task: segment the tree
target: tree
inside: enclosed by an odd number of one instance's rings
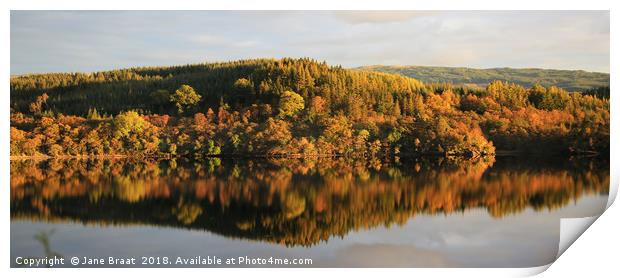
[[[159,139],[157,136],[158,129],[147,121],[135,111],[130,111],[119,114],[113,119],[113,135],[115,139],[120,141],[123,149],[118,151],[124,151],[135,152],[139,151],[145,154],[151,153],[157,150],[159,143]]]
[[[170,92],[167,90],[161,89],[159,89],[151,93],[151,97],[154,101],[155,103],[160,104],[164,104],[170,101]]]
[[[39,114],[42,112],[43,112],[44,105],[46,104],[49,97],[47,93],[43,93],[42,95],[38,96],[34,102],[30,104],[29,109],[33,114]]]
[[[529,96],[529,100],[536,108],[550,111],[553,110],[558,109],[560,110],[565,108],[570,98],[567,92],[554,86],[547,88],[545,88],[539,85],[536,85],[530,89]]]
[[[281,118],[290,117],[294,117],[297,113],[305,108],[304,100],[302,96],[294,92],[290,91],[285,91],[280,98],[279,106],[278,110],[279,112],[278,116]]]
[[[308,118],[311,123],[315,123],[323,116],[327,113],[327,103],[323,97],[319,96],[314,96],[310,102],[310,106],[308,110]]]
[[[126,137],[133,133],[142,133],[147,123],[137,112],[133,111],[129,111],[120,114],[115,117],[113,122],[114,126],[114,137],[119,138]]]
[[[240,78],[235,81],[233,85],[234,97],[236,99],[233,103],[239,104],[243,106],[247,106],[247,105],[251,104],[254,98],[254,85],[251,80],[244,78]]]
[[[526,105],[528,96],[528,92],[522,86],[512,83],[505,82],[499,81],[493,81],[487,86],[486,90],[486,94],[492,98],[498,103],[503,106],[508,107],[512,109],[522,108]]]
[[[351,124],[347,118],[347,117],[340,115],[332,118],[328,118],[324,124],[325,126],[322,134],[322,138],[327,145],[331,151],[337,154],[344,154],[349,148],[353,143],[353,132]],[[329,151],[323,149],[320,151]]]
[[[293,137],[289,129],[289,124],[285,121],[277,119],[268,118],[265,123],[260,125],[256,133],[250,138],[250,142],[248,145],[253,147],[253,151],[257,151],[258,153],[270,155],[283,155],[287,146]]]
[[[485,113],[487,109],[487,105],[480,99],[477,96],[473,95],[469,95],[462,97],[460,103],[460,109],[463,111],[473,111],[479,114],[483,114]]]
[[[101,139],[97,131],[95,130],[91,130],[86,136],[83,141],[84,145],[85,143],[86,150],[88,154],[103,154],[103,145],[101,141]]]
[[[392,115],[398,117],[402,116],[401,115],[401,113],[400,104],[398,100],[397,100],[394,105],[392,109]]]
[[[158,90],[151,92],[150,96],[148,96],[152,99],[153,105],[153,109],[157,111],[158,109],[159,113],[164,113],[168,110],[171,103],[171,95],[169,91],[164,89],[158,89]]]
[[[175,91],[175,93],[170,96],[170,101],[174,103],[177,108],[178,114],[182,114],[188,110],[190,110],[198,104],[201,99],[201,97],[191,86],[187,85],[181,85],[181,87]]]
[[[101,116],[98,112],[96,108],[92,108],[92,109],[89,108],[87,116],[87,119],[92,120],[101,120],[102,117]]]
[[[245,78],[239,78],[241,79],[237,79],[233,85],[237,94],[240,96],[248,97],[249,95],[253,93],[254,89],[253,82]]]
[[[21,155],[23,154],[22,149],[22,145],[25,143],[27,134],[26,132],[18,129],[14,127],[10,127],[10,154],[13,155]]]

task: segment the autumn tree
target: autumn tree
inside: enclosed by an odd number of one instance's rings
[[[158,149],[159,141],[160,141],[157,135],[157,128],[151,124],[135,111],[129,111],[120,114],[115,117],[113,121],[113,135],[115,140],[119,140],[122,148],[123,149],[117,150],[121,152],[124,150],[131,152],[139,152],[150,153],[154,152]]]
[[[299,111],[303,110],[305,106],[303,97],[295,92],[290,91],[286,91],[282,93],[280,98],[278,110],[279,112],[278,116],[281,118],[294,117]]]
[[[173,93],[170,97],[170,101],[176,105],[178,114],[182,114],[188,110],[192,109],[198,104],[201,99],[201,97],[191,86],[187,85],[183,85]]]
[[[38,96],[34,102],[30,104],[29,109],[33,114],[38,114],[42,113],[49,98],[48,94],[46,93],[41,94],[43,95]]]
[[[527,104],[528,98],[528,93],[526,89],[521,86],[513,83],[504,82],[500,81],[493,81],[487,86],[486,90],[486,94],[499,103],[500,105],[508,107],[512,109],[522,108]]]
[[[328,104],[324,98],[320,96],[316,96],[311,99],[310,105],[308,109],[308,120],[312,123],[316,123],[320,118],[325,116],[327,112]]]

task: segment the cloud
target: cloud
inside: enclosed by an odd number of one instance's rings
[[[231,47],[240,48],[247,48],[258,47],[260,46],[260,42],[256,40],[238,40],[221,36],[203,34],[201,35],[192,35],[186,36],[186,40],[195,46],[204,47],[223,47],[227,48]]]
[[[482,68],[499,67],[538,67],[609,72],[609,11],[343,11],[102,11],[98,12],[82,11],[67,12],[57,11],[12,11],[11,16],[11,72],[15,74],[52,71],[89,71],[143,65],[181,64],[216,60],[220,61],[262,57],[310,57],[346,67],[379,64],[461,66]]]
[[[430,16],[438,13],[434,11],[335,11],[333,13],[336,18],[345,22],[352,24],[377,23],[381,23],[402,22],[410,20],[414,18]]]
[[[218,36],[204,34],[202,35],[195,35],[188,37],[188,41],[206,46],[213,45],[221,45],[226,43],[227,41],[226,39]]]

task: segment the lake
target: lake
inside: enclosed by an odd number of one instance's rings
[[[17,258],[72,257],[91,261],[81,267],[338,267],[530,267],[548,264],[554,260],[558,249],[560,218],[593,216],[601,213],[606,205],[609,188],[609,162],[589,159],[526,157],[498,157],[475,161],[457,161],[446,159],[413,159],[389,162],[366,159],[326,159],[237,160],[213,159],[205,161],[174,160],[150,161],[127,159],[92,160],[11,160],[10,194],[11,228],[10,232],[12,267],[18,267]],[[283,265],[285,259],[304,263]],[[134,258],[135,264],[119,264]],[[109,256],[119,260],[110,265]],[[72,267],[67,261],[58,267]]]

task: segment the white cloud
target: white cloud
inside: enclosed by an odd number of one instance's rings
[[[151,11],[97,12],[13,11],[11,15],[11,70],[12,74],[49,71],[87,71],[141,65],[183,64],[196,62],[264,57],[309,57],[349,67],[373,64],[460,66],[484,68],[495,67],[538,67],[609,72],[609,12],[603,11],[396,11],[250,11]]]
[[[205,46],[226,44],[228,41],[224,38],[218,36],[212,35],[202,34],[200,35],[193,35],[188,37],[188,41],[199,44]]]
[[[334,13],[335,17],[348,23],[352,24],[375,23],[380,23],[401,22],[410,20],[414,18],[430,16],[438,13],[434,11],[335,11]]]

